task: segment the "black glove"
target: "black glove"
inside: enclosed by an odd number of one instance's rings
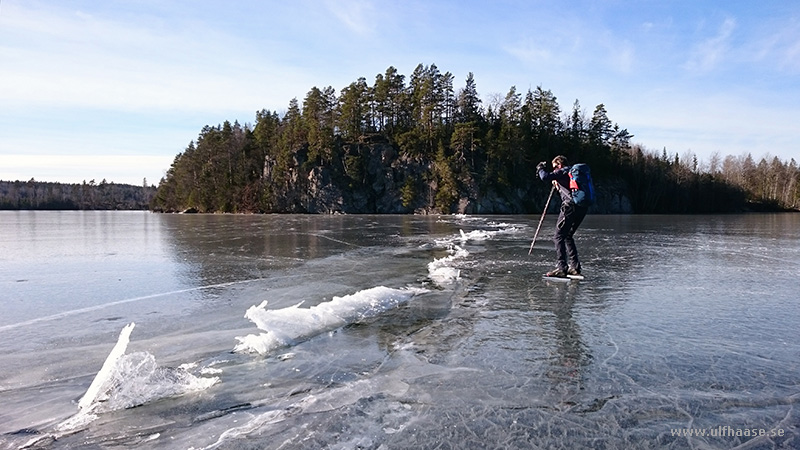
[[[541,161],[536,167],[537,172],[538,171],[543,170],[547,167],[547,163],[545,161]]]

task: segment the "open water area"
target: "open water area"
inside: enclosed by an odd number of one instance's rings
[[[684,216],[589,215],[576,236],[586,280],[549,282],[540,275],[555,266],[551,237],[556,217],[548,215],[531,256],[527,253],[540,216],[163,215],[144,212],[0,212],[0,448],[305,449],[633,449],[800,449],[800,214]]]

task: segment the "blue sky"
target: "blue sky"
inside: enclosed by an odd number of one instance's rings
[[[485,106],[514,87],[522,93],[540,86],[553,92],[565,114],[577,99],[588,117],[598,103],[604,103],[610,119],[634,135],[633,142],[660,153],[663,148],[682,157],[692,153],[705,163],[712,154],[800,159],[800,1],[638,1],[308,0],[277,1],[89,0],[0,0],[0,179],[77,182],[93,180],[137,184],[157,184],[174,159],[206,125],[216,126],[226,120],[253,123],[257,110],[285,111],[292,97],[302,100],[311,88],[332,86],[337,92],[362,76],[370,84],[391,65],[408,77],[420,62],[453,73],[458,90],[471,71]]]

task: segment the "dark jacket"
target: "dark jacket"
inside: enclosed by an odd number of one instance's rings
[[[570,178],[569,176],[570,166],[566,166],[552,172],[548,172],[543,169],[539,169],[539,177],[544,181],[556,181],[558,184],[558,190],[562,200],[562,203],[572,203],[572,194],[570,188]]]

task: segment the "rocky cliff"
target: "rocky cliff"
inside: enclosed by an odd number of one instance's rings
[[[522,186],[512,188],[496,187],[480,190],[472,177],[459,177],[457,198],[448,211],[435,206],[434,198],[440,186],[433,174],[433,161],[400,157],[393,146],[385,142],[345,147],[345,161],[351,161],[350,167],[346,167],[314,166],[304,178],[297,175],[303,163],[302,158],[295,161],[295,172],[277,209],[281,212],[323,214],[409,214],[453,213],[470,214],[539,214],[545,205],[549,191],[549,185],[540,181],[534,173]],[[625,182],[620,181],[605,182],[598,179],[596,183],[597,203],[591,207],[591,213],[633,213]],[[560,203],[559,198],[553,198],[549,209],[556,212]]]

